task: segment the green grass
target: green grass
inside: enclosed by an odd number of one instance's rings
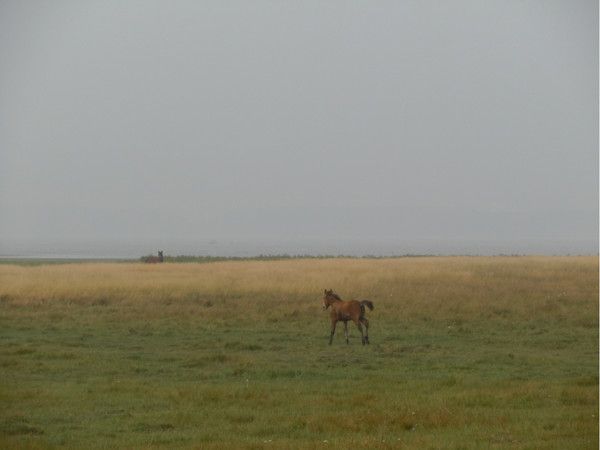
[[[0,448],[553,448],[598,448],[598,267],[596,259],[429,259],[425,261],[320,261],[319,271],[341,277],[333,287],[344,296],[343,278],[353,290],[360,286],[376,304],[371,314],[371,346],[361,346],[358,331],[351,325],[351,345],[345,345],[341,325],[332,346],[328,346],[328,317],[320,309],[320,292],[311,286],[321,276],[308,271],[312,262],[229,262],[209,274],[214,286],[195,285],[170,296],[147,292],[140,278],[120,294],[114,287],[105,293],[94,280],[93,290],[81,280],[108,269],[72,266],[67,273],[81,282],[68,292],[58,267],[43,284],[47,297],[30,288],[41,283],[43,273],[29,267],[0,271]],[[161,287],[173,275],[183,285],[193,277],[179,265],[147,269]],[[268,272],[274,291],[249,281],[246,271]],[[135,278],[140,265],[115,266]]]

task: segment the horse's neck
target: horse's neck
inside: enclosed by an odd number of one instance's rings
[[[332,307],[337,304],[339,304],[343,302],[341,299],[335,299],[335,298],[330,300],[330,304]]]

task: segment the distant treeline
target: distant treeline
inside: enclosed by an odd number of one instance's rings
[[[438,257],[443,255],[427,254],[414,254],[392,255],[383,256],[379,255],[365,255],[361,256],[349,255],[299,255],[277,254],[275,255],[235,256],[194,256],[188,255],[164,256],[164,263],[207,263],[225,261],[270,261],[300,259],[386,259],[409,258]],[[32,266],[56,264],[99,263],[120,263],[145,262],[150,255],[137,258],[37,258],[0,258],[0,264],[27,266]],[[499,254],[492,256],[503,257],[521,257],[527,255],[515,254]],[[466,256],[476,257],[479,255],[450,255],[453,256]]]
[[[45,265],[75,264],[96,263],[130,263],[138,260],[131,259],[102,258],[0,258],[0,265],[36,266]]]
[[[192,256],[188,255],[168,256],[164,256],[164,262],[183,263],[203,263],[225,261],[274,261],[279,260],[302,259],[375,259],[403,258],[410,257],[426,257],[435,255],[429,255],[411,254],[388,256],[366,255],[362,256],[342,255],[299,255],[277,254],[275,255],[236,256]]]

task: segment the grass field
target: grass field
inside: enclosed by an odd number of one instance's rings
[[[200,264],[83,263],[28,266],[0,264],[0,448],[419,448],[502,448],[553,449],[598,448],[598,257],[437,257],[385,259],[293,259],[281,261],[229,261]],[[369,298],[376,309],[369,313],[371,346],[361,346],[359,332],[352,325],[350,346],[345,344],[341,325],[332,346],[328,346],[329,315],[321,310],[322,289],[331,287],[344,298]]]

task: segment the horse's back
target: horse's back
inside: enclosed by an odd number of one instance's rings
[[[361,316],[361,306],[359,301],[353,300],[347,301],[342,301],[338,303],[337,313],[341,320],[353,319],[355,315]]]

